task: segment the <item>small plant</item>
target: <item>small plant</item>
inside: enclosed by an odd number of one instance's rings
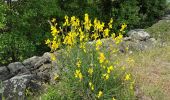
[[[61,27],[57,28],[56,18],[51,21],[51,33],[54,38],[46,40],[46,44],[51,48],[51,52],[53,52],[60,48],[64,47],[65,48],[61,55],[63,55],[57,60],[61,63],[61,67],[64,69],[62,75],[62,79],[63,83],[67,84],[63,88],[59,88],[55,92],[58,98],[70,99],[75,100],[92,100],[101,99],[111,100],[109,99],[116,100],[130,100],[134,99],[134,81],[131,74],[125,70],[125,67],[121,65],[119,59],[118,61],[115,57],[119,51],[118,47],[122,41],[124,30],[127,26],[126,24],[122,24],[117,37],[111,30],[112,28],[113,19],[107,24],[98,20],[96,17],[93,22],[89,19],[89,15],[85,13],[84,21],[81,21],[73,15],[69,20],[69,16],[65,16],[65,21]],[[103,40],[100,38],[110,38],[113,43],[110,46],[110,48],[104,48],[103,44]],[[53,55],[51,55],[52,60],[56,60],[56,57]],[[95,42],[89,43],[92,39]],[[49,95],[52,99],[53,92],[52,95]],[[49,93],[46,93],[47,97]]]

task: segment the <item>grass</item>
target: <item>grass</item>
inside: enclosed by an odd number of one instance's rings
[[[170,66],[170,55],[169,50],[170,52],[170,47],[168,46],[160,48],[161,47],[157,47],[153,49],[141,52],[137,52],[130,56],[135,59],[135,64],[132,71],[135,77],[137,84],[137,90],[141,91],[137,94],[140,98],[146,97],[155,100],[169,100],[170,98],[170,77],[170,72],[169,74]]]
[[[159,22],[150,27],[145,30],[150,33],[152,37],[157,38],[155,39],[160,39],[164,41],[170,41],[170,20],[160,20]]]
[[[136,86],[137,86],[136,89],[138,91],[137,95],[139,99],[146,100],[170,100],[170,71],[169,73],[170,67],[170,44],[169,46],[170,40],[170,20],[160,20],[159,22],[155,24],[151,27],[145,30],[151,34],[151,36],[155,38],[160,42],[167,44],[168,45],[157,46],[151,49],[140,52],[136,52],[130,56],[135,59],[135,64],[132,72],[133,72],[134,75],[137,83]]]

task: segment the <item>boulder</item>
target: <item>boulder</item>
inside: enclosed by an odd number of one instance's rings
[[[6,66],[1,66],[0,69],[0,81],[2,81],[8,79],[10,76],[9,68],[8,70]]]
[[[32,57],[27,59],[22,62],[24,66],[28,69],[30,69],[34,68],[34,67],[36,64],[41,58],[41,57],[34,56]]]
[[[21,62],[15,62],[10,64],[6,67],[9,69],[11,75],[12,74],[17,75],[17,74],[22,73],[22,74],[25,73],[29,73],[28,69],[26,68],[25,67]]]
[[[35,56],[30,58],[23,61],[23,65],[28,69],[31,70],[29,71],[35,70],[42,66],[44,64],[50,63],[51,62],[50,57],[50,53],[43,53],[45,54],[41,57],[39,57]]]
[[[26,95],[26,89],[28,89],[31,85],[31,88],[39,90],[41,86],[34,81],[33,81],[35,77],[33,77],[35,76],[30,74],[28,75],[18,75],[8,80],[7,80],[2,83],[3,87],[3,95],[5,99],[6,100],[25,100],[26,98],[25,99]]]
[[[144,29],[134,29],[136,30],[132,30],[127,33],[127,34],[132,40],[136,40],[145,41],[149,39],[150,37],[149,32],[148,34],[145,30],[144,32]]]

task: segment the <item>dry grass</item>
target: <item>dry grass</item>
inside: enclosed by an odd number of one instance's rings
[[[149,50],[141,52],[137,52],[132,55],[131,55],[133,59],[134,57],[135,63],[132,71],[136,80],[137,86],[137,91],[138,91],[137,95],[139,99],[144,100],[170,100],[170,51],[170,47],[168,46],[165,47],[159,48],[156,48]]]
[[[141,52],[137,52],[132,55],[131,55],[135,60],[136,61],[132,72],[133,72],[136,79],[137,87],[137,95],[139,99],[144,100],[170,100],[170,51],[169,53],[170,49],[170,20],[162,20],[155,24],[151,27],[147,29],[146,29],[151,35],[153,37],[161,41],[158,41],[167,45],[165,46],[160,46]]]

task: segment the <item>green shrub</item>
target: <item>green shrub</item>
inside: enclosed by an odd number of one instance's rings
[[[98,18],[104,22],[109,22],[109,18],[113,18],[114,27],[114,31],[115,30],[122,26],[120,25],[124,23],[128,24],[128,29],[136,28],[146,26],[153,22],[164,14],[164,10],[166,7],[166,0],[111,0],[77,0],[19,0],[16,2],[12,2],[12,5],[9,6],[10,9],[5,9],[5,5],[2,1],[0,4],[0,17],[0,28],[7,27],[9,33],[13,33],[18,35],[22,35],[26,36],[27,40],[31,41],[34,45],[36,47],[35,51],[36,55],[40,55],[44,53],[46,51],[50,51],[50,49],[49,48],[45,46],[44,40],[51,37],[50,36],[48,21],[53,17],[60,21],[64,21],[64,15],[68,15],[69,17],[75,15],[81,19],[83,19],[83,15],[84,13],[88,13],[90,14],[92,19]],[[62,25],[62,22],[60,22],[59,25]],[[114,32],[117,33],[117,31]]]
[[[6,7],[7,7],[1,0],[0,2],[0,29],[4,28],[6,24],[6,17],[5,19],[6,13]]]
[[[4,34],[0,34],[0,41],[1,39],[0,44],[0,65],[5,65],[11,62],[20,61],[21,61],[26,58],[29,57],[33,56],[34,54],[35,47],[33,45],[30,41],[29,42],[25,36],[18,35],[13,33],[2,33]]]
[[[9,13],[8,20],[9,26],[11,26],[10,32],[12,32],[16,34],[20,34],[26,36],[29,41],[33,42],[33,43],[36,48],[36,54],[39,55],[43,54],[45,51],[49,51],[49,48],[46,47],[44,43],[44,39],[49,38],[49,34],[50,34],[49,30],[48,21],[51,17],[56,16],[59,18],[61,18],[60,17],[63,13],[60,12],[60,9],[58,5],[58,0],[19,0],[16,2],[12,2],[12,4],[10,8],[11,9]],[[57,19],[59,20],[61,19]]]
[[[113,0],[113,4],[112,7],[113,5],[112,11],[113,15],[112,15],[114,19],[115,17],[115,21],[117,25],[118,27],[119,25],[119,23],[124,23],[128,24],[128,28],[131,29],[129,28],[134,28],[140,21],[139,12],[138,12],[140,8],[136,5],[139,3],[135,0],[115,0],[114,2]]]
[[[136,0],[139,2],[138,5],[140,8],[139,12],[141,19],[141,23],[138,25],[142,26],[146,26],[145,27],[152,24],[161,18],[165,13],[167,6],[167,0]]]

